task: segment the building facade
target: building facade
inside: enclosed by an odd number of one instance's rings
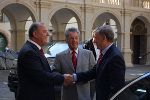
[[[150,51],[150,0],[0,0],[0,11],[1,9],[0,18],[0,32],[6,39],[9,47],[17,51],[19,51],[26,39],[26,33],[28,30],[27,26],[35,21],[43,21],[52,33],[52,40],[65,40],[64,32],[67,25],[72,24],[76,24],[81,32],[80,40],[83,41],[87,40],[91,38],[91,33],[94,28],[101,25],[108,24],[112,26],[115,31],[116,35],[116,44],[122,52],[126,62],[128,66],[135,64],[150,64],[150,55],[148,55]],[[70,22],[73,17],[75,20]],[[142,57],[140,60],[140,55]]]

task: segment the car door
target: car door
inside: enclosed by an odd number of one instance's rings
[[[148,74],[145,74],[142,76],[132,81],[132,82],[128,84],[115,94],[110,100],[150,100],[150,73],[146,73]]]

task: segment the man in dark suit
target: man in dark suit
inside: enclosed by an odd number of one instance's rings
[[[63,84],[63,81],[65,85],[67,84],[67,80],[65,80],[67,75],[62,75],[56,72],[52,72],[46,58],[45,57],[41,47],[47,43],[49,37],[48,32],[46,28],[43,23],[39,22],[36,22],[32,24],[29,30],[29,39],[24,45],[20,51],[19,53],[18,60],[18,65],[17,69],[19,81],[19,84],[17,94],[17,100],[55,100],[54,93],[54,85],[57,84]]]
[[[84,49],[86,49],[92,51],[96,61],[96,53],[93,42],[93,38],[89,39],[91,40],[86,41],[84,45]]]
[[[91,70],[86,72],[76,73],[78,74],[73,74],[74,81],[80,82],[84,81],[88,81],[92,79],[96,79],[96,100],[107,100],[115,93],[125,85],[125,62],[123,57],[121,53],[118,49],[113,43],[114,35],[112,28],[108,25],[106,25],[104,26],[98,27],[95,32],[95,38],[94,43],[96,43],[98,50],[99,48],[102,52],[96,66]]]

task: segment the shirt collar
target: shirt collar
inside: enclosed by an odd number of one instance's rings
[[[113,43],[111,43],[111,44],[106,47],[106,48],[102,50],[102,54],[105,55],[105,54],[110,47],[111,47]]]
[[[40,46],[35,42],[30,39],[28,41],[32,43],[38,47],[40,51],[41,47],[42,46]]]
[[[75,50],[76,54],[78,54],[78,48]],[[70,49],[69,50],[71,55],[73,51]]]

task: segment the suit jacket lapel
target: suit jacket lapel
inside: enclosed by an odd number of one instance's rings
[[[79,47],[78,49],[77,62],[76,71],[78,71],[79,67],[82,62],[81,63],[82,59],[82,54],[83,54],[81,49]]]
[[[32,42],[27,41],[26,43],[29,45],[35,50],[42,60],[43,64],[45,64],[49,66],[49,64],[45,56],[41,55],[40,53],[41,53],[38,47],[31,43]],[[50,67],[47,68],[50,70]]]
[[[97,65],[97,70],[101,70],[101,71],[105,69],[103,68],[107,67],[105,65],[109,59],[109,57],[111,54],[113,47],[114,49],[114,43],[106,52],[102,59],[101,63]]]
[[[65,53],[65,58],[66,60],[65,61],[72,70],[75,71],[74,68],[73,64],[72,63],[72,57],[68,48]]]

